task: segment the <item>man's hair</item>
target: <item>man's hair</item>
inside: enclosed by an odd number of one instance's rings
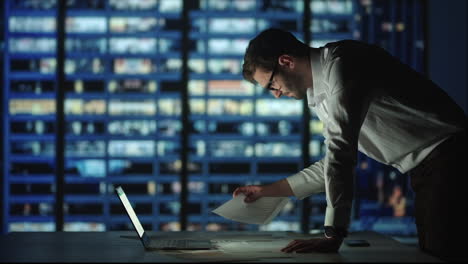
[[[272,71],[279,57],[284,54],[290,55],[298,58],[307,56],[309,48],[309,46],[298,40],[292,33],[276,28],[271,28],[263,31],[250,41],[244,56],[243,71],[243,77],[248,81],[255,84],[255,80],[253,78],[254,73],[258,68],[262,68],[263,70]]]

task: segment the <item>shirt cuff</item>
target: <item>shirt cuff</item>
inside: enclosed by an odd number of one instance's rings
[[[292,191],[293,191],[294,195],[296,198],[301,200],[309,196],[314,193],[313,190],[309,184],[308,185],[309,180],[309,176],[307,175],[303,172],[299,172],[295,174],[286,178]]]
[[[347,229],[349,227],[351,214],[351,208],[345,207],[334,208],[327,206],[325,214],[325,222],[324,226],[330,226],[339,227]]]

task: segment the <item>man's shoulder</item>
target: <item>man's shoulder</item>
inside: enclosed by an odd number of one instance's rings
[[[345,40],[341,40],[327,43],[324,47],[329,49],[333,52],[342,52],[354,50],[353,51],[359,50],[363,50],[375,48],[375,45],[372,45],[361,41],[349,39],[343,39]]]
[[[371,44],[358,40],[348,39],[343,39],[341,40],[334,41],[332,42],[328,42],[325,46],[352,46],[369,47],[373,46],[375,45]]]
[[[364,64],[377,60],[382,58],[388,55],[387,52],[378,46],[373,44],[369,44],[361,41],[356,40],[346,39],[327,43],[322,50],[323,50],[323,57],[325,61],[334,61],[338,59],[351,62],[355,65],[360,64]]]
[[[366,76],[371,72],[377,70],[375,66],[383,63],[382,57],[382,53],[378,51],[378,47],[361,41],[353,40],[339,40],[341,41],[331,42],[324,46],[322,50],[322,66],[324,74],[324,80],[331,82],[331,78],[336,78],[340,74],[341,78],[346,78],[351,79]]]

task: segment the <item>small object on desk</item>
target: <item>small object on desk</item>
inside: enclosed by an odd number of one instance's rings
[[[358,240],[344,240],[345,244],[351,247],[369,247],[370,245],[370,243],[368,241],[364,240],[356,239]]]

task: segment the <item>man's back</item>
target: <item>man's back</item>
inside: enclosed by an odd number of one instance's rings
[[[352,40],[345,40],[327,44],[322,51],[321,62],[323,70],[324,83],[328,84],[330,90],[334,82],[355,83],[349,86],[343,85],[344,89],[353,89],[362,96],[369,96],[369,105],[359,135],[359,150],[380,162],[394,166],[402,172],[406,172],[422,160],[430,151],[434,147],[450,135],[466,127],[466,118],[462,109],[438,86],[421,74],[415,71],[379,47]],[[335,80],[333,75],[339,62],[339,80]],[[366,100],[358,100],[354,103],[361,103]]]

